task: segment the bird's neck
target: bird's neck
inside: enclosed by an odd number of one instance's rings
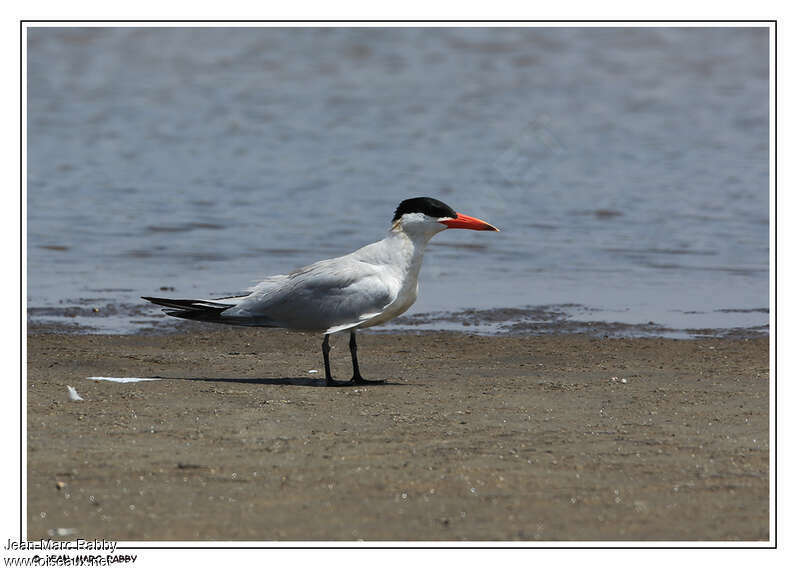
[[[431,234],[413,233],[408,233],[401,228],[394,228],[389,231],[388,235],[384,240],[389,248],[386,250],[398,258],[394,262],[416,281],[416,277],[418,276],[421,266],[425,249],[428,243],[435,233]]]
[[[405,283],[410,282],[415,283],[420,270],[426,245],[435,233],[424,234],[420,233],[407,232],[400,227],[396,226],[391,229],[383,240],[366,246],[353,253],[360,260],[374,264],[384,265],[399,273],[398,277]]]

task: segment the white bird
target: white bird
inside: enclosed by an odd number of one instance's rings
[[[483,231],[498,231],[495,227],[479,219],[459,213],[441,201],[424,196],[402,201],[395,211],[390,230],[385,238],[341,257],[323,260],[283,275],[270,276],[249,290],[246,295],[218,299],[197,300],[144,297],[148,301],[164,306],[168,315],[186,319],[246,326],[280,328],[300,331],[324,333],[323,351],[327,385],[346,385],[371,382],[361,377],[357,359],[356,330],[384,323],[404,313],[416,300],[418,291],[418,277],[426,244],[434,235],[451,227]],[[348,382],[338,382],[332,377],[329,360],[329,334],[349,331],[353,376]]]

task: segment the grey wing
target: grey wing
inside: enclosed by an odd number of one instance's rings
[[[380,272],[380,266],[345,258],[326,260],[295,271],[288,275],[271,277],[255,287],[253,292],[232,308],[223,313],[228,316],[263,320],[265,325],[301,330],[331,333],[353,327],[379,314],[397,298],[400,285]]]

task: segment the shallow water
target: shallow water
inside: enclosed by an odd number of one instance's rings
[[[503,229],[499,234],[448,231],[432,240],[421,277],[420,296],[411,313],[561,306],[580,321],[659,325],[674,331],[764,326],[769,320],[769,56],[767,28],[611,28],[247,29],[36,28],[28,30],[28,300],[30,321],[78,324],[90,330],[124,332],[148,325],[159,311],[139,305],[141,295],[204,297],[237,292],[262,277],[350,251],[383,236],[397,202],[410,196],[431,195]]]

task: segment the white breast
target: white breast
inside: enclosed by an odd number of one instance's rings
[[[385,271],[393,276],[399,283],[400,287],[396,297],[380,314],[362,323],[358,328],[364,328],[384,323],[402,314],[410,308],[417,299],[418,291],[418,278],[422,263],[424,251],[428,236],[421,240],[415,240],[405,233],[399,232],[391,235],[376,245],[381,246],[374,252],[383,258]]]

